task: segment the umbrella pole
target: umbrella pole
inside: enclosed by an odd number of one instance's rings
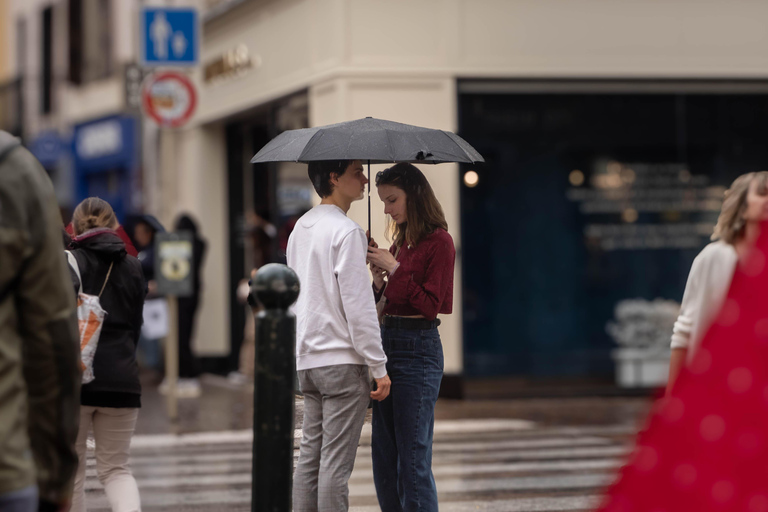
[[[370,191],[371,185],[370,181],[371,177],[370,172],[370,160],[368,160],[368,217],[368,241],[370,241],[372,237],[371,228],[371,200]]]

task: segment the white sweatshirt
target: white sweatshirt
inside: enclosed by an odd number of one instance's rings
[[[292,309],[297,319],[296,360],[297,370],[301,370],[334,365],[351,364],[368,365],[374,378],[383,378],[386,374],[386,357],[383,350],[374,299],[366,264],[367,240],[362,228],[346,216],[342,209],[334,205],[321,204],[313,208],[298,220],[289,238],[287,250],[287,264],[298,274],[301,289],[299,297]]]
[[[689,361],[693,356],[707,330],[724,303],[738,262],[738,256],[734,246],[722,241],[718,241],[709,244],[699,253],[693,262],[684,293],[679,317],[674,325],[670,348],[688,348],[687,357]]]

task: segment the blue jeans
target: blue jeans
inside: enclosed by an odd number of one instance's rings
[[[382,331],[383,347],[388,359],[386,366],[392,383],[390,394],[385,400],[373,403],[372,438],[372,463],[376,490],[380,508],[386,512],[438,511],[437,492],[431,468],[434,419],[434,411],[442,378],[444,361],[442,346],[437,328],[426,330],[413,330],[399,329],[383,326]]]
[[[0,512],[36,512],[38,508],[38,490],[36,486],[30,486],[30,487],[4,494],[0,494]]]

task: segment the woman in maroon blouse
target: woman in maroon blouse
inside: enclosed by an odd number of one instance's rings
[[[434,412],[443,373],[443,351],[437,327],[440,323],[436,315],[452,313],[453,282],[455,250],[442,209],[424,175],[413,164],[401,163],[376,174],[376,186],[390,220],[389,231],[395,241],[389,250],[379,249],[373,239],[367,253],[373,277],[374,293],[380,309],[383,305],[382,342],[388,359],[386,368],[392,382],[389,398],[373,404],[372,463],[378,499],[381,509],[387,511],[438,511],[437,493],[431,467]]]

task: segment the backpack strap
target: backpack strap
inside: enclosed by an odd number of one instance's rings
[[[108,270],[108,272],[102,287],[98,295],[99,299],[100,298],[105,288],[111,274],[112,269],[113,267],[114,261],[112,261]]]
[[[69,264],[75,272],[77,276],[79,283],[78,296],[82,291],[82,278],[80,272],[78,263],[73,253],[69,250],[65,250],[68,260]]]

